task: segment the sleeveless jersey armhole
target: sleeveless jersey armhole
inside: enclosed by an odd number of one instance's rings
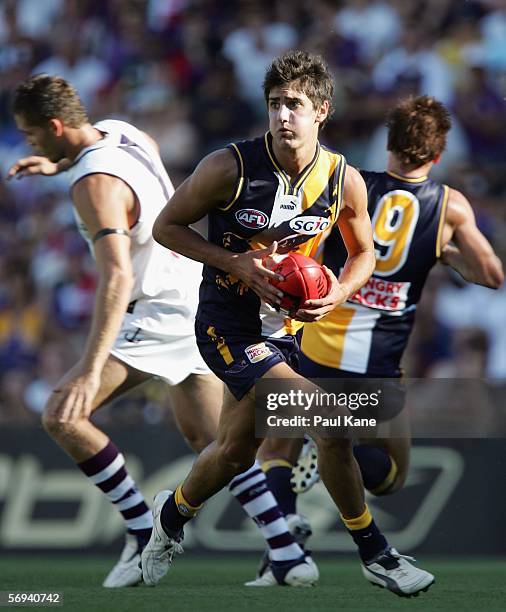
[[[142,213],[142,207],[139,195],[132,185],[126,181],[124,177],[111,171],[105,171],[91,170],[81,175],[78,179],[73,182],[70,188],[70,196],[72,199],[72,190],[80,181],[89,176],[95,174],[101,174],[113,177],[121,181],[131,190],[134,200],[134,207],[135,219],[132,225],[129,224],[129,230],[135,229],[141,219]]]
[[[334,224],[337,223],[340,211],[341,211],[344,192],[344,180],[346,172],[347,163],[345,157],[342,155],[340,155],[340,160],[338,163],[338,173],[336,189],[336,194],[337,198],[335,210],[335,215]]]
[[[239,149],[235,143],[231,143],[227,148],[233,152],[238,168],[238,177],[235,188],[233,197],[228,201],[224,207],[218,207],[219,210],[224,211],[229,210],[236,201],[240,195],[243,187],[244,181],[244,164],[243,159],[241,153]]]
[[[441,253],[441,243],[443,231],[444,226],[446,218],[447,207],[449,196],[449,188],[447,185],[443,185],[443,192],[442,201],[440,209],[440,215],[437,234],[436,243],[436,258],[440,259]]]

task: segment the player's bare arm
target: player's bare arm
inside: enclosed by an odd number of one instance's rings
[[[359,289],[363,286],[374,270],[375,260],[371,223],[367,210],[367,192],[365,184],[359,173],[355,168],[348,166],[346,172],[342,208],[339,215],[337,223],[348,253],[348,258],[338,280],[328,268],[324,267],[331,288],[327,297],[320,300],[310,300],[305,303],[306,308],[298,311],[296,318],[308,322],[319,320],[338,305],[344,302]]]
[[[267,282],[269,278],[283,280],[280,276],[268,269],[269,262],[267,258],[276,251],[276,243],[269,248],[239,253],[235,253],[210,243],[189,226],[197,222],[218,206],[222,206],[231,199],[237,180],[237,164],[229,150],[218,150],[202,160],[192,175],[178,188],[157,219],[153,228],[153,238],[162,245],[186,256],[225,271],[240,279],[264,300],[273,303],[279,304],[282,293]]]
[[[72,161],[66,158],[63,158],[56,163],[50,161],[47,157],[41,156],[31,156],[19,159],[11,166],[7,174],[7,179],[9,180],[13,178],[20,179],[27,176],[39,175],[52,176],[67,170],[72,165]]]
[[[117,178],[102,174],[95,174],[85,177],[74,186],[72,194],[76,208],[91,236],[96,236],[98,232],[106,228],[120,230],[125,233],[113,233],[101,236],[94,244],[94,253],[99,276],[91,327],[81,359],[73,368],[71,377],[57,390],[61,397],[57,410],[61,412],[62,418],[73,420],[89,416],[93,399],[99,387],[101,372],[121,326],[122,319],[127,309],[133,282],[130,254],[129,223],[129,211],[135,210],[135,202],[133,194],[128,186]]]
[[[462,193],[454,189],[450,189],[445,225],[443,231],[443,242],[444,246],[441,253],[441,262],[454,268],[466,281],[485,286],[489,288],[496,289],[500,287],[504,281],[504,275],[502,263],[495,253],[491,245],[477,227],[474,213],[468,200]]]
[[[67,170],[74,163],[70,159],[62,158],[57,162],[53,162],[44,156],[33,155],[18,160],[9,168],[7,175],[7,181],[13,178],[20,179],[29,176],[39,175],[48,176],[53,176]],[[142,132],[143,135],[157,153],[159,149],[158,144],[149,134]]]

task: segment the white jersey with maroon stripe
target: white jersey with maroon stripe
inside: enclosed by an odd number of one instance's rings
[[[124,317],[123,324],[110,354],[136,369],[156,375],[175,386],[190,374],[209,374],[209,370],[201,358],[196,344],[194,327],[202,265],[169,250],[154,241],[152,231],[154,221],[174,192],[172,184],[154,147],[141,131],[126,122],[104,119],[93,126],[105,136],[101,140],[83,149],[67,172],[72,186],[85,176],[98,173],[117,177],[130,187],[136,197],[140,207],[139,219],[130,232],[130,250],[134,279],[134,284],[130,299],[132,303]],[[93,251],[92,237],[74,208],[79,230]]]
[[[158,333],[172,333],[177,330],[182,334],[193,333],[193,318],[198,301],[198,289],[201,273],[201,265],[169,250],[156,243],[152,237],[152,228],[156,218],[174,192],[172,183],[157,152],[141,131],[126,122],[115,120],[103,120],[93,126],[103,134],[104,138],[81,151],[68,173],[72,185],[89,174],[100,173],[118,177],[131,188],[140,205],[140,217],[130,232],[130,248],[134,279],[131,301],[137,301],[135,308],[135,325],[140,328]],[[92,237],[74,208],[79,230],[92,248]]]

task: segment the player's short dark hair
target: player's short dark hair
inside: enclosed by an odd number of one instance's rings
[[[13,113],[23,117],[32,125],[41,127],[46,125],[50,119],[58,118],[70,127],[78,128],[88,122],[88,118],[86,110],[80,99],[76,89],[62,77],[39,74],[31,77],[20,84],[16,89],[13,101]]]
[[[292,50],[275,59],[266,72],[263,84],[263,89],[266,102],[268,102],[270,92],[273,88],[286,86],[295,82],[297,86],[311,101],[316,109],[326,100],[330,104],[328,118],[332,113],[332,100],[334,92],[334,80],[323,57],[318,55],[299,50]]]
[[[441,102],[432,97],[424,95],[417,97],[412,96],[401,100],[387,115],[388,139],[388,150],[398,157],[403,165],[422,165],[433,160],[444,151],[446,144],[446,136],[451,127],[451,120],[449,112]]]

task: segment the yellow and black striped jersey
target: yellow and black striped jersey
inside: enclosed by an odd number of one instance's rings
[[[314,257],[322,241],[336,222],[341,205],[346,163],[343,156],[324,147],[317,143],[315,154],[308,166],[292,181],[284,171],[274,155],[271,136],[269,132],[262,137],[228,145],[236,159],[238,167],[238,178],[234,194],[230,201],[208,214],[208,240],[213,243],[237,253],[268,246],[277,240],[279,253],[297,252]],[[242,332],[262,333],[259,297],[238,279],[219,269],[205,265],[200,293],[200,302],[197,320],[212,325],[225,325],[227,329]],[[264,335],[270,335],[263,329]]]
[[[372,376],[399,376],[400,360],[407,344],[414,322],[415,311],[429,272],[440,255],[441,237],[449,191],[447,187],[424,177],[410,179],[387,172],[381,173],[362,171],[368,193],[368,209],[372,222],[376,255],[376,268],[369,281],[344,304],[318,322],[305,326],[301,346],[303,353],[313,361],[324,366]],[[333,231],[324,244],[323,261],[338,277],[348,254],[339,232]]]

